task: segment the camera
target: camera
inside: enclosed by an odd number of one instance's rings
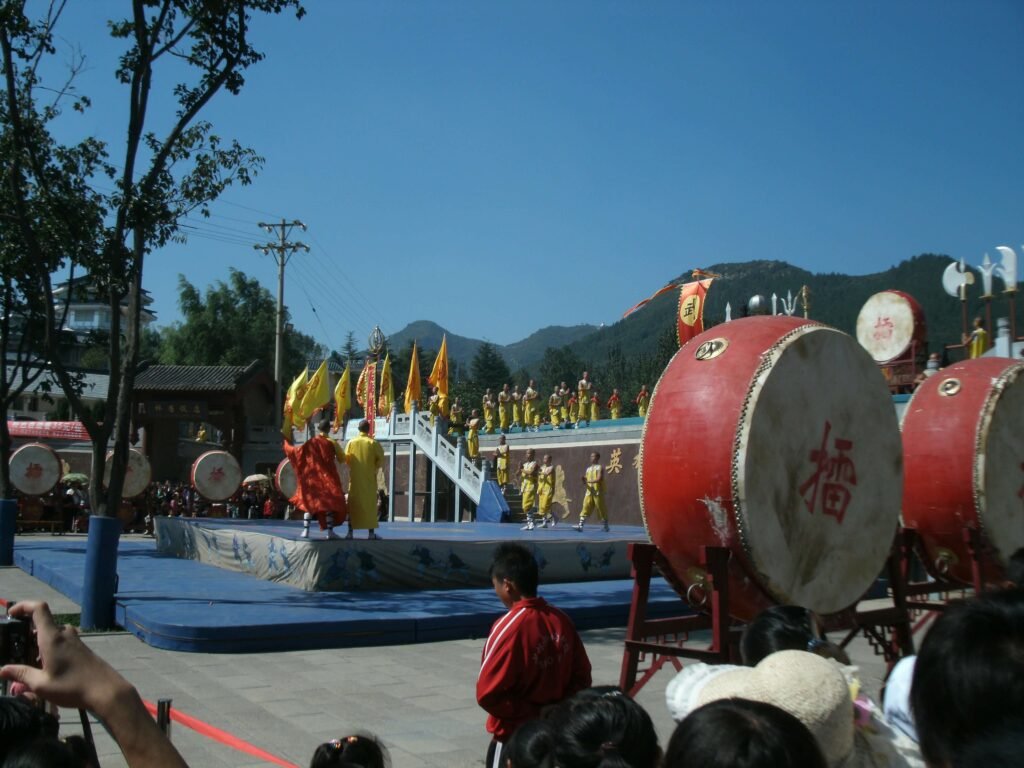
[[[0,619],[0,665],[13,664],[21,664],[33,666],[38,666],[38,650],[31,622],[3,615]]]

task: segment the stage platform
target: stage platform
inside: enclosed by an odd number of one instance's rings
[[[302,521],[255,521],[218,518],[156,518],[156,548],[163,554],[192,560],[310,591],[349,591],[391,589],[455,589],[491,586],[488,571],[496,544],[513,540],[529,547],[539,563],[542,583],[586,582],[630,578],[627,547],[630,542],[649,542],[644,528],[633,526],[613,526],[610,532],[602,532],[600,525],[589,525],[580,533],[563,521],[553,528],[522,531],[519,525],[495,523],[382,523],[378,531],[383,540],[367,541],[367,531],[357,531],[355,539],[326,540],[314,521],[309,539],[301,539]]]
[[[122,538],[119,547],[116,622],[153,647],[180,651],[232,653],[282,651],[405,644],[483,637],[504,610],[491,588],[406,591],[384,590],[369,592],[310,592],[216,567],[160,554],[151,539]],[[18,535],[15,546],[15,565],[81,604],[86,537],[71,534],[61,537]],[[579,629],[625,627],[633,589],[631,579],[549,585],[543,576],[539,594],[570,614]],[[678,615],[683,601],[660,579],[653,585],[650,617]],[[4,595],[8,598],[29,598],[33,595]]]

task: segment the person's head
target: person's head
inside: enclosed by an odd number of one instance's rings
[[[533,554],[523,545],[512,543],[505,543],[496,548],[490,570],[490,575],[496,594],[505,606],[509,607],[522,598],[536,597],[539,578],[539,570]]]
[[[554,768],[555,764],[554,748],[556,739],[556,734],[549,720],[533,720],[522,725],[515,731],[503,748],[502,755],[506,762],[506,768]]]
[[[984,739],[987,731],[1004,727],[1024,732],[1024,589],[1009,589],[985,593],[968,600],[951,602],[939,617],[922,642],[915,667],[911,692],[911,705],[922,754],[930,766],[956,765],[957,754]]]
[[[557,765],[561,768],[653,768],[659,764],[661,753],[656,732],[650,717],[638,703],[615,687],[603,686],[584,690],[562,703],[552,717],[558,737],[556,744]]]
[[[529,381],[529,387],[531,387],[531,388],[535,386],[535,380],[531,379]]]
[[[358,431],[361,433],[368,434],[370,425],[368,420],[364,419],[359,422],[358,427]]]
[[[560,390],[558,386],[556,384],[553,388],[553,394],[556,395],[558,394]]]
[[[668,743],[662,764],[663,768],[825,768],[827,763],[813,735],[801,721],[782,709],[766,703],[738,698],[718,700],[698,708],[681,721]]]
[[[595,464],[599,463],[600,459],[600,452],[595,451],[590,454],[590,460],[591,464]]]
[[[503,386],[503,392],[509,393],[510,387],[508,383],[505,383]]]
[[[1024,587],[1024,546],[1016,550],[1010,557],[1007,562],[1005,577],[1008,587]]]
[[[529,461],[534,460],[535,456],[535,449],[529,447],[526,451],[526,460]]]
[[[545,454],[543,458],[543,461],[544,465],[549,466],[552,464],[553,459],[551,454]]]
[[[474,408],[471,412],[471,416],[475,418],[480,416],[479,415],[479,409]]]
[[[311,760],[310,768],[330,768],[336,766],[349,766],[353,768],[388,768],[390,762],[387,750],[374,736],[367,734],[356,734],[326,742],[317,747]]]
[[[41,738],[57,738],[59,723],[53,716],[43,711],[23,698],[12,696],[0,697],[0,763],[4,762],[3,757],[17,747]]]
[[[585,380],[587,380],[589,376],[589,373],[586,371],[584,371],[582,375],[582,379]]]
[[[83,760],[81,755],[70,746],[55,736],[46,736],[17,746],[9,753],[3,763],[4,768],[85,768],[87,762]]]
[[[619,393],[618,389],[617,388],[613,388],[613,395],[618,395]]]
[[[983,322],[982,317],[978,316],[973,319],[973,328],[980,328],[983,326]]]
[[[849,664],[849,660],[845,653],[822,637],[820,621],[814,613],[800,606],[785,605],[771,607],[761,612],[745,629],[740,642],[741,657],[745,666],[755,666],[765,657],[782,650],[795,650],[808,651]]]
[[[500,436],[498,441],[499,445],[505,445],[507,441],[506,440],[506,436],[503,434]]]
[[[325,418],[320,420],[319,420],[316,426],[317,431],[319,434],[326,435],[330,432],[331,424],[330,419]]]

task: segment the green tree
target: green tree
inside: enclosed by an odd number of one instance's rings
[[[501,389],[505,383],[509,383],[511,379],[511,373],[507,364],[498,352],[494,344],[485,341],[478,349],[471,362],[470,371],[472,380],[482,391],[489,388],[495,393]]]
[[[0,46],[4,91],[0,98],[0,140],[6,237],[23,252],[9,272],[23,296],[39,297],[44,329],[39,352],[47,360],[74,412],[78,413],[92,441],[90,498],[94,512],[109,516],[119,508],[126,471],[131,427],[131,406],[139,353],[143,266],[147,254],[182,236],[178,221],[190,211],[203,211],[233,182],[248,183],[262,161],[252,150],[221,139],[200,115],[219,92],[240,93],[246,70],[264,57],[250,42],[251,13],[277,14],[291,7],[299,17],[305,12],[297,0],[124,0],[128,16],[109,22],[110,35],[124,47],[114,76],[127,90],[127,122],[115,164],[107,161],[108,146],[91,136],[75,144],[61,144],[54,136],[72,134],[61,117],[66,104],[79,113],[89,108],[89,99],[74,93],[73,81],[81,62],[75,59],[65,82],[45,83],[42,63],[57,54],[55,32],[64,2],[32,4],[30,18],[25,0],[1,0],[0,5]],[[54,275],[66,273],[73,279],[76,269],[84,270],[111,310],[108,399],[100,416],[85,411],[74,374],[60,358],[60,313],[54,302]],[[166,83],[176,107],[151,111],[155,83]],[[106,452],[112,442],[111,472],[103,489]],[[104,562],[104,573],[117,563]]]
[[[348,331],[341,352],[341,357],[343,362],[350,362],[354,364],[359,352],[354,331]]]
[[[205,296],[183,276],[179,275],[179,305],[183,318],[182,322],[174,324],[164,330],[160,358],[161,363],[185,365],[246,365],[258,359],[273,371],[276,322],[276,298],[254,278],[249,278],[239,270],[230,269],[228,282],[220,281],[207,287]],[[307,363],[321,359],[326,352],[311,337],[292,330],[284,335],[282,368],[287,379],[298,374]]]
[[[567,346],[559,348],[548,347],[539,365],[539,371],[541,392],[547,395],[554,386],[559,386],[564,380],[570,388],[574,388],[584,368],[582,360]]]

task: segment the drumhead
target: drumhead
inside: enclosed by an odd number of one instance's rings
[[[231,497],[239,488],[243,475],[237,460],[228,452],[220,450],[206,452],[199,456],[193,464],[191,476],[193,484],[203,497],[212,501],[222,501]]]
[[[1024,364],[1010,367],[993,382],[979,420],[974,461],[974,490],[979,520],[1001,563],[1005,565],[1016,550],[1024,546]]]
[[[880,363],[889,362],[906,352],[918,330],[918,323],[921,317],[921,313],[914,300],[909,296],[900,292],[888,290],[874,294],[866,301],[857,317],[856,326],[856,335],[858,343],[865,348],[875,361]]]
[[[291,499],[297,491],[297,480],[294,468],[289,459],[285,458],[278,466],[275,473],[275,479],[276,485],[280,493],[287,499]]]
[[[902,448],[897,420],[888,390],[876,365],[850,336],[823,326],[806,326],[786,336],[765,353],[750,386],[737,430],[732,472],[736,517],[743,548],[763,587],[780,602],[801,605],[825,615],[842,610],[861,598],[881,571],[891,547],[898,522],[902,484]]]
[[[151,466],[146,456],[136,449],[129,449],[127,466],[122,493],[122,498],[132,498],[144,492],[151,482]],[[108,487],[112,468],[113,450],[107,453],[104,469],[103,484]]]
[[[48,494],[59,481],[62,475],[62,466],[59,457],[49,446],[41,443],[28,443],[15,450],[11,456],[9,463],[11,482],[18,490],[27,495],[38,496]]]

